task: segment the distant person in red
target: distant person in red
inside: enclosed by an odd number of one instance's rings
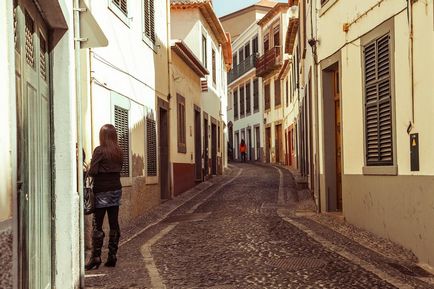
[[[246,150],[247,148],[244,140],[242,138],[241,142],[239,150],[240,149],[241,158],[242,162],[245,162],[246,160]]]

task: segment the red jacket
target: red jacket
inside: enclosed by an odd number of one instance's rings
[[[246,152],[246,145],[244,144],[240,144],[240,152],[242,153]]]

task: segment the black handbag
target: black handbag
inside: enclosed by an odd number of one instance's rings
[[[86,176],[84,184],[84,197],[83,195],[84,203],[84,214],[87,215],[94,213],[95,209],[94,195],[93,190],[93,180],[90,176]]]

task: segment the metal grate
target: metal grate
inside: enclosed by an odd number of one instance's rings
[[[26,57],[26,61],[33,69],[35,65],[34,48],[34,42],[33,38],[34,30],[34,22],[33,20],[28,13],[27,11],[25,14],[25,41]]]
[[[40,38],[40,70],[41,78],[46,81],[47,81],[47,43],[41,33]]]
[[[115,126],[117,131],[118,137],[118,142],[123,154],[123,163],[122,168],[120,172],[122,177],[128,177],[129,175],[129,119],[128,110],[122,108],[115,105],[114,111],[115,109]]]
[[[146,138],[147,144],[147,176],[157,176],[157,144],[156,121],[155,121],[152,113],[150,113],[146,119],[146,132],[147,140]]]
[[[281,268],[287,270],[291,270],[312,269],[317,268],[325,266],[328,262],[320,259],[301,257],[292,257],[290,258],[278,259],[267,262],[267,265],[274,267]]]

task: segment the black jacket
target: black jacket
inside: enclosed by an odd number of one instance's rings
[[[89,176],[93,177],[93,189],[94,193],[113,191],[123,189],[120,181],[120,173],[122,166],[122,161],[113,160],[106,158],[103,154],[100,146],[95,148],[92,156],[90,168],[88,174]]]

